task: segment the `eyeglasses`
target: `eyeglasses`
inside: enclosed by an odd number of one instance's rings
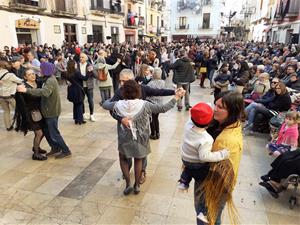
[[[279,83],[277,82],[271,81],[273,82],[270,83],[275,84]]]

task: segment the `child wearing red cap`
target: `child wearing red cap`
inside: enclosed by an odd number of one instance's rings
[[[213,142],[213,138],[207,133],[206,129],[212,120],[213,118],[213,110],[208,104],[204,103],[197,103],[190,111],[191,115],[191,119],[185,125],[183,142],[181,151],[182,153],[182,159],[184,167],[179,181],[178,188],[181,190],[186,190],[189,188],[189,184],[193,177],[196,180],[200,179],[199,176],[199,170],[203,169],[204,166],[207,166],[207,162],[216,162],[221,161],[229,157],[229,151],[225,149],[215,152],[211,152]],[[202,212],[198,214],[198,218],[204,222],[208,222],[206,216]]]

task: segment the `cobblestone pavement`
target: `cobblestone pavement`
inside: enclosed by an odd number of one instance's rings
[[[61,92],[63,109],[59,124],[62,133],[73,154],[71,158],[59,160],[51,158],[47,161],[39,162],[31,160],[31,153],[33,133],[25,135],[4,131],[1,112],[0,136],[0,224],[167,224],[195,224],[195,215],[193,205],[193,188],[187,193],[179,193],[176,188],[181,168],[180,151],[180,145],[182,138],[182,128],[189,116],[188,111],[177,112],[176,108],[160,116],[161,130],[161,140],[151,141],[152,152],[149,156],[146,182],[141,188],[141,193],[137,195],[123,196],[122,192],[124,184],[118,162],[116,126],[116,121],[111,118],[109,114],[96,104],[96,122],[89,122],[82,126],[75,126],[72,119],[72,105],[66,99],[66,86],[61,86]],[[258,185],[260,175],[267,173],[271,160],[264,147],[267,142],[267,137],[258,135],[244,138],[245,146],[240,168],[237,185],[234,194],[234,199],[240,215],[241,224],[300,224],[300,213],[299,206],[290,211],[288,202],[289,192],[283,193],[278,200],[274,199]],[[211,101],[210,89],[200,89],[196,80],[192,87],[192,104],[202,101]],[[95,102],[99,102],[99,91],[95,88]],[[229,223],[225,212],[223,218],[224,224]],[[43,141],[42,147],[49,150],[47,143]]]

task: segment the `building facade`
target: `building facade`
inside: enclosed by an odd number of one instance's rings
[[[29,43],[45,44],[43,43],[53,44],[60,46],[64,41],[71,42],[76,41],[81,44],[94,41],[107,43],[116,42],[124,42],[125,38],[123,29],[124,11],[121,1],[105,0],[16,0],[2,0],[0,8],[0,20],[6,22],[0,23],[0,29],[6,34],[1,37],[0,45],[17,46],[20,44]]]
[[[300,42],[299,38],[300,26],[300,0],[258,0],[256,7],[256,13],[253,15],[251,28],[252,38],[255,41],[266,41],[271,42],[290,43],[299,44]]]
[[[219,38],[221,30],[221,19],[222,15],[223,1],[219,0],[175,0],[171,2],[171,27],[172,39],[175,40],[186,39],[190,37],[197,37],[201,39],[214,38]]]

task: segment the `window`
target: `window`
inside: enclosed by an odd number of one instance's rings
[[[179,17],[179,29],[185,29],[187,25],[186,26],[187,18],[185,17]]]
[[[141,7],[138,7],[138,15],[141,16]]]
[[[164,27],[164,20],[161,20],[161,27]]]
[[[203,13],[203,19],[202,28],[205,29],[209,29],[210,27],[210,13]]]
[[[77,41],[76,34],[76,25],[74,24],[64,24],[64,27],[65,39],[68,43],[72,42]]]
[[[66,11],[66,7],[65,2],[64,0],[55,0],[55,9],[58,11]]]
[[[157,23],[157,29],[159,26],[159,22],[160,20],[158,15],[157,17],[157,21],[156,25]]]
[[[153,25],[153,15],[151,13],[150,18],[150,25]]]
[[[92,9],[103,8],[103,0],[91,0],[91,7]]]
[[[18,0],[15,2],[22,4],[34,6],[38,6],[38,4],[39,2],[35,0]]]
[[[92,26],[93,32],[93,36],[94,42],[100,43],[98,42],[103,42],[103,28],[102,26],[94,25]]]

